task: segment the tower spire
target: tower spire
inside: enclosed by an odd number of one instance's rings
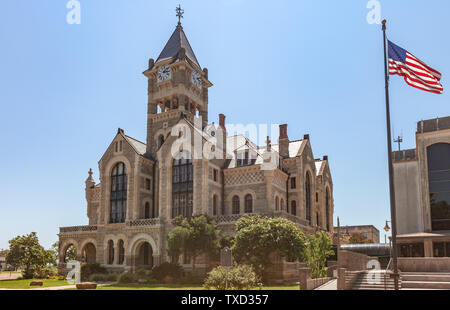
[[[181,5],[179,5],[176,9],[176,15],[178,18],[178,27],[181,27],[181,18],[183,18],[184,13],[184,9],[181,8]]]

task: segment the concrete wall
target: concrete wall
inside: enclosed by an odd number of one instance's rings
[[[398,234],[408,234],[412,233],[423,232],[423,227],[421,201],[419,174],[419,167],[417,161],[403,161],[401,162],[394,162],[394,180],[396,200],[397,216],[397,228]]]
[[[398,258],[398,267],[400,271],[405,272],[450,272],[450,258],[433,258],[428,257],[424,258]]]
[[[367,255],[349,251],[341,250],[338,253],[338,262],[339,268],[345,268],[349,271],[357,271],[366,270],[367,268],[367,263],[370,259]]]

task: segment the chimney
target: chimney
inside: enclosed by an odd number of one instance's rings
[[[227,142],[227,138],[226,125],[225,127],[226,121],[225,123],[226,116],[223,114],[219,114],[219,126],[217,132],[218,130],[219,136],[217,137],[218,139],[219,147],[221,147],[224,153],[224,159],[226,159]]]
[[[304,136],[304,140],[310,140],[310,135],[309,134],[305,134]]]
[[[323,161],[328,161],[328,155],[324,155],[323,157]]]
[[[279,126],[280,131],[279,138],[279,153],[281,157],[288,158],[289,156],[289,144],[290,142],[287,133],[287,124],[283,124]]]
[[[226,117],[224,114],[219,114],[219,126],[225,130],[226,129],[225,125],[225,121]]]

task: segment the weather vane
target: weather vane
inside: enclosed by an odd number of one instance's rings
[[[184,11],[181,7],[181,5],[179,5],[176,9],[176,13],[177,13],[176,15],[178,18],[179,19],[178,24],[181,25],[181,18],[183,18]]]

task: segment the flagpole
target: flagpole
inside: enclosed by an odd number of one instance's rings
[[[397,233],[396,216],[395,193],[393,174],[392,152],[391,133],[390,111],[389,100],[389,84],[388,65],[386,43],[386,20],[383,20],[382,25],[383,36],[384,56],[385,85],[386,99],[386,113],[387,135],[388,156],[389,170],[389,179],[390,201],[391,220],[392,230],[392,248],[391,252],[392,254],[394,274],[393,273],[395,287],[395,291],[399,289],[399,276],[398,272],[397,251],[397,242],[396,237]]]

